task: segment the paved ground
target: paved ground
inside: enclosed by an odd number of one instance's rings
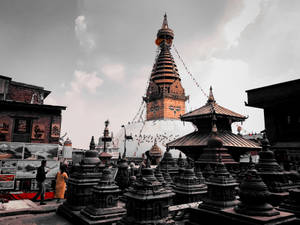
[[[62,203],[56,203],[56,200],[46,201],[47,205],[40,205],[39,202],[33,202],[30,200],[13,200],[6,203],[2,204],[0,208],[0,225],[53,225],[68,225],[72,224],[65,219],[56,214],[56,208]]]
[[[72,224],[65,219],[53,212],[50,213],[40,214],[31,214],[23,215],[11,216],[0,218],[0,224],[3,225],[70,225]]]

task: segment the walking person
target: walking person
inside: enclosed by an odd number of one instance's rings
[[[36,202],[39,196],[41,197],[40,205],[45,205],[46,203],[44,201],[45,187],[45,183],[46,175],[48,171],[45,171],[46,161],[47,160],[43,160],[41,161],[41,165],[37,170],[37,172],[36,179],[38,183],[38,187],[39,189],[37,193],[32,200],[32,201]]]
[[[68,178],[67,170],[66,165],[63,164],[60,168],[60,171],[57,173],[56,178],[55,196],[56,200],[57,198],[57,203],[59,203],[61,199],[65,199],[64,198],[66,187],[66,182]]]

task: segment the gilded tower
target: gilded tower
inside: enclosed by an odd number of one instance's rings
[[[158,30],[157,37],[155,43],[159,46],[160,50],[155,62],[151,75],[148,88],[147,90],[146,97],[144,97],[144,101],[146,102],[147,108],[146,120],[167,119],[179,119],[180,115],[185,114],[185,102],[188,98],[185,94],[185,92],[181,84],[181,80],[179,75],[178,70],[170,51],[172,44],[174,36],[173,30],[168,27],[168,23],[166,14],[165,13],[162,27]]]

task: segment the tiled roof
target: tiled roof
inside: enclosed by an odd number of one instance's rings
[[[216,116],[221,115],[231,117],[233,117],[239,120],[245,120],[246,118],[246,117],[240,114],[234,112],[221,106],[214,102],[208,102],[208,103],[201,107],[195,110],[185,114],[181,117],[183,121],[184,120],[188,120],[191,118],[203,117],[204,116],[212,115],[213,109],[215,112]]]
[[[211,134],[207,133],[201,133],[197,131],[194,132],[186,135],[182,137],[168,143],[169,148],[175,148],[180,149],[180,147],[195,146],[207,146],[207,142]],[[220,131],[218,132],[218,136],[223,142],[223,146],[226,147],[250,148],[261,148],[258,144],[250,140],[245,139],[242,137],[238,135],[232,133],[228,131]]]
[[[214,112],[217,117],[219,116],[223,116],[230,117],[236,120],[237,121],[243,121],[247,118],[246,117],[240,114],[236,113],[217,104],[214,98],[213,92],[212,91],[212,87],[210,87],[210,90],[207,103],[203,106],[195,110],[185,114],[181,117],[182,120],[187,121],[188,121],[195,118],[203,117],[212,116],[213,112]]]

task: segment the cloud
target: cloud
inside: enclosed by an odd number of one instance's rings
[[[101,71],[105,76],[114,81],[120,82],[121,81],[122,81],[125,76],[125,68],[123,64],[118,64],[120,63],[113,64],[113,63],[111,64],[106,64],[102,66]]]
[[[95,47],[96,46],[95,41],[92,34],[91,33],[87,31],[87,23],[86,19],[84,15],[79,15],[75,20],[75,30],[76,36],[79,41],[81,47],[82,47],[86,50],[93,50]]]
[[[238,16],[235,17],[225,25],[224,30],[226,39],[228,42],[228,47],[235,46],[239,45],[238,44],[238,40],[241,34],[244,30],[249,24],[253,23],[259,14],[260,13],[262,0],[253,0],[249,1],[243,1],[244,5],[243,9]]]
[[[67,92],[70,94],[75,93],[79,93],[84,89],[85,89],[90,93],[96,93],[96,89],[103,83],[103,80],[97,76],[97,72],[94,71],[94,72],[89,73],[85,71],[77,70],[75,70],[74,74],[75,78],[71,83],[71,91]]]

